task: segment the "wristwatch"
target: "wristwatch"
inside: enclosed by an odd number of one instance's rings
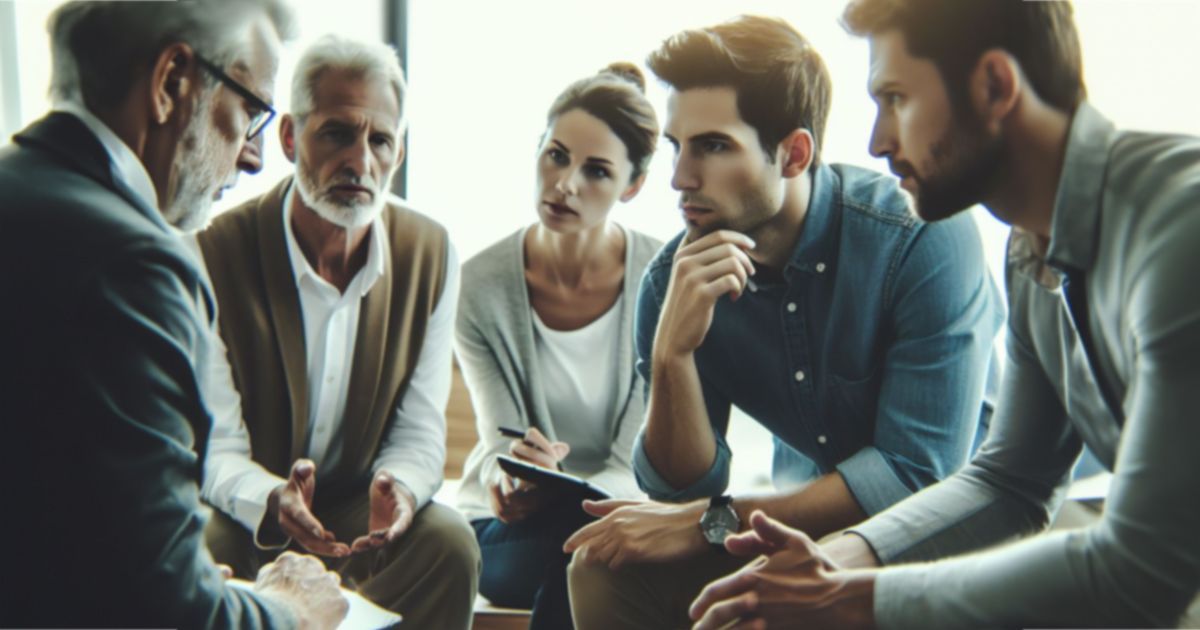
[[[710,498],[709,506],[703,514],[699,522],[700,528],[706,540],[714,547],[725,551],[724,543],[727,536],[738,533],[740,526],[740,520],[732,505],[733,498],[729,495],[721,495]]]

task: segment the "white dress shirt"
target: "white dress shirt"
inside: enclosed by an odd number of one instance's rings
[[[322,475],[334,470],[343,452],[342,428],[362,300],[383,274],[390,247],[380,218],[375,218],[368,236],[368,259],[342,293],[316,273],[301,251],[291,227],[293,189],[285,195],[282,227],[300,300],[306,343],[310,438],[304,454],[316,463],[318,486]],[[421,508],[441,485],[445,454],[445,407],[449,396],[452,334],[458,295],[458,263],[454,247],[448,242],[445,285],[430,320],[417,364],[404,395],[399,398],[372,469],[388,471],[412,493]],[[222,339],[216,334],[205,397],[215,415],[201,496],[255,533],[264,516],[270,491],[287,481],[273,474],[251,459],[249,435],[241,414],[240,400]]]

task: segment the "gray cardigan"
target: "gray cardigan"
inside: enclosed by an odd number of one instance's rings
[[[467,458],[457,506],[471,520],[492,516],[487,488],[501,477],[495,455],[507,453],[511,439],[500,436],[496,428],[501,425],[521,429],[536,427],[552,440],[556,439],[555,420],[549,415],[536,355],[532,312],[524,271],[524,241],[528,226],[493,245],[464,263],[461,279],[461,294],[456,324],[455,349],[474,406],[479,441]],[[618,381],[621,385],[615,417],[610,420],[612,440],[602,461],[585,460],[573,450],[562,463],[567,472],[593,481],[619,497],[641,497],[632,473],[631,453],[634,439],[642,423],[645,410],[645,383],[636,373],[632,332],[638,287],[643,271],[662,244],[656,239],[623,227],[626,239]]]

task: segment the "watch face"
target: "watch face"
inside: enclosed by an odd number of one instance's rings
[[[701,527],[706,540],[713,544],[722,544],[727,536],[737,532],[739,525],[739,521],[735,511],[729,506],[720,506],[711,508],[705,512],[701,520]]]

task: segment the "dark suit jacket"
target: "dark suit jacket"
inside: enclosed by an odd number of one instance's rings
[[[196,359],[203,356],[211,298],[193,257],[156,211],[115,180],[106,151],[85,125],[71,114],[55,113],[30,126],[0,151],[0,411],[0,540],[5,548],[0,566],[0,626],[251,627],[291,624],[289,614],[248,593],[226,588],[205,547],[202,534],[206,518],[198,499],[198,484],[211,417],[200,396]]]

